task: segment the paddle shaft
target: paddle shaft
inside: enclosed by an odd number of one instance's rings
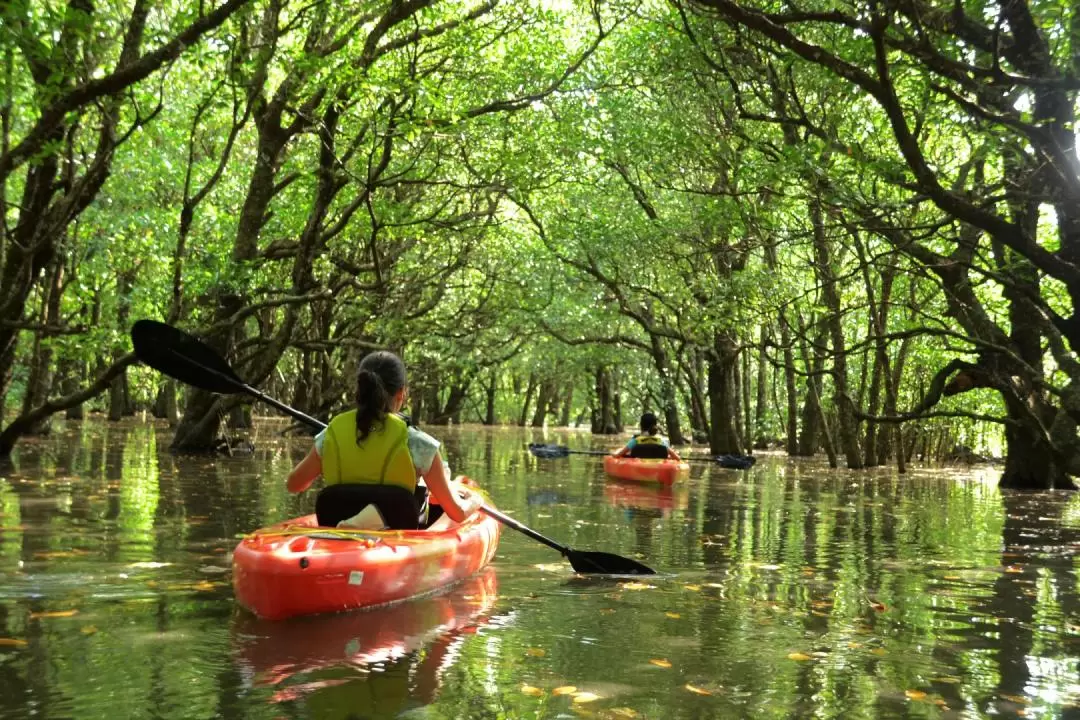
[[[141,361],[167,375],[187,384],[215,393],[226,394],[242,392],[262,401],[317,430],[326,429],[326,424],[259,391],[242,380],[216,351],[198,339],[166,324],[151,320],[138,320],[132,328],[132,338],[136,353]],[[655,574],[654,570],[634,560],[605,552],[575,550],[551,540],[514,519],[488,506],[481,505],[479,509],[487,515],[537,541],[560,552],[577,572],[615,575],[624,574]]]
[[[198,368],[234,386],[240,391],[252,396],[301,421],[318,430],[323,430],[327,426],[317,419],[285,404],[249,385],[205,365],[183,354],[170,349],[172,353],[185,362]]]
[[[317,419],[281,402],[274,398],[245,383],[237,381],[188,357],[173,353],[184,358],[184,361],[197,366],[204,371],[236,386],[239,390],[260,400],[291,416],[317,430],[322,430],[326,428],[326,424]],[[480,510],[504,524],[557,551],[566,556],[570,551],[569,547],[564,546],[526,526],[515,519],[483,504]]]
[[[610,452],[597,450],[573,450],[563,446],[544,446],[558,449],[558,455],[538,455],[538,457],[544,457],[555,458],[571,454],[576,454],[605,456],[611,454]],[[690,462],[709,462],[711,463],[722,462],[722,456],[680,456],[680,460]],[[531,447],[529,450],[536,454]]]
[[[565,556],[571,552],[570,548],[566,547],[526,526],[515,519],[493,508],[486,506],[481,506],[480,510],[490,516],[502,523],[549,547],[558,551]]]

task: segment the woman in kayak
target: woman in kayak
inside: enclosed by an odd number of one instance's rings
[[[668,438],[661,435],[659,431],[658,419],[653,412],[645,412],[640,419],[641,432],[630,439],[624,447],[614,454],[618,457],[628,456],[633,458],[652,459],[666,459],[681,460],[680,456],[671,448]]]
[[[367,355],[359,364],[356,389],[356,408],[332,418],[327,428],[317,435],[313,447],[288,475],[287,489],[295,494],[307,490],[318,476],[322,475],[326,485],[317,498],[316,512],[320,526],[336,526],[340,523],[368,526],[358,516],[368,517],[372,511],[363,512],[371,505],[379,511],[374,524],[382,523],[393,529],[415,529],[425,522],[426,492],[417,480],[422,477],[433,498],[452,521],[462,522],[479,508],[482,501],[476,493],[464,487],[451,488],[448,467],[440,456],[440,441],[408,424],[398,413],[407,398],[406,370],[402,360],[392,352],[378,351]]]

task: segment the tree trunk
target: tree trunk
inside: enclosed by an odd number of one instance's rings
[[[484,425],[491,426],[496,425],[495,404],[497,389],[498,373],[496,369],[492,368],[489,374],[489,380],[485,387],[485,416],[483,422]]]
[[[695,349],[688,360],[682,364],[689,395],[689,404],[691,416],[691,434],[696,443],[701,435],[708,439],[710,424],[708,419],[706,394],[702,383],[704,371],[700,350]]]
[[[592,426],[592,432],[596,434],[614,434],[618,432],[615,424],[612,400],[610,371],[605,366],[598,366],[595,373],[595,388],[596,398]]]
[[[567,427],[570,425],[570,417],[572,409],[572,404],[574,393],[573,381],[567,384],[566,392],[562,402],[562,409],[560,417],[560,426]]]
[[[815,322],[815,334],[812,358],[807,347],[806,333],[808,328],[800,326],[802,340],[801,345],[803,365],[808,368],[805,399],[802,411],[801,433],[799,439],[798,456],[809,457],[815,454],[820,443],[819,436],[823,420],[823,411],[820,407],[820,400],[823,389],[823,371],[826,354],[824,340],[825,331],[823,322]]]
[[[685,440],[682,434],[676,395],[675,386],[667,353],[664,348],[662,339],[658,336],[650,334],[650,344],[655,367],[659,376],[662,407],[666,428],[672,444],[683,444]]]
[[[766,347],[770,340],[768,327],[763,325],[760,330],[758,349],[758,359],[756,371],[756,391],[753,430],[748,439],[753,447],[765,447],[768,439],[770,424],[767,419],[766,399],[768,382],[766,356]]]
[[[66,396],[76,392],[81,383],[85,381],[85,361],[65,360],[61,365],[58,371],[61,381],[61,392]],[[85,412],[84,404],[79,404],[67,409],[65,413],[66,419],[75,420],[83,420]]]
[[[815,268],[821,283],[822,300],[829,311],[826,320],[831,341],[833,386],[839,441],[849,469],[859,469],[863,467],[863,459],[858,438],[858,424],[848,389],[847,353],[842,323],[842,308],[836,279],[832,264],[832,244],[826,235],[822,211],[819,185],[809,200],[809,209],[813,230]]]
[[[519,427],[525,427],[528,416],[528,411],[532,400],[532,396],[537,384],[535,373],[530,373],[518,421]]]
[[[539,383],[539,387],[536,406],[531,422],[531,427],[543,427],[548,409],[555,392],[554,383],[551,379],[545,379]]]
[[[733,385],[734,367],[737,357],[737,347],[732,337],[725,333],[717,333],[714,337],[714,344],[707,363],[707,390],[709,399],[710,429],[710,453],[715,454],[741,453],[738,434],[734,422],[734,401],[735,389]]]
[[[227,427],[231,429],[250,429],[252,426],[252,406],[248,404],[238,404],[231,409],[228,420]]]
[[[799,456],[798,415],[798,394],[793,348],[790,326],[782,309],[779,314],[779,320],[783,350],[786,409],[785,438],[785,447],[789,456]]]
[[[137,274],[137,268],[130,268],[117,272],[117,327],[126,328],[130,326],[130,298]],[[115,422],[128,415],[131,407],[127,376],[126,372],[117,376],[110,387],[109,400],[108,420]],[[120,346],[113,349],[113,361],[125,354]]]

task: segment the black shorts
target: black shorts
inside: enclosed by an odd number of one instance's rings
[[[425,525],[427,505],[427,488],[420,483],[412,494],[402,487],[390,485],[340,484],[325,487],[319,493],[316,500],[316,515],[319,526],[336,527],[338,523],[357,514],[369,505],[375,505],[389,528],[401,530],[417,529]]]

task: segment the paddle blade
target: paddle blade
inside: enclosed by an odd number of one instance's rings
[[[737,455],[722,455],[715,457],[715,460],[721,467],[735,469],[749,469],[755,464],[757,458],[753,456]]]
[[[534,456],[542,458],[559,458],[568,456],[569,452],[568,448],[564,446],[548,445],[537,443],[530,443],[528,449]]]
[[[131,333],[135,354],[141,362],[170,377],[186,384],[215,393],[226,394],[245,392],[246,385],[219,354],[200,340],[185,332],[162,322],[142,318],[133,324]]]
[[[656,574],[654,570],[632,559],[610,553],[593,551],[579,551],[570,549],[565,554],[571,565],[576,572],[586,574],[629,575],[651,575]]]

